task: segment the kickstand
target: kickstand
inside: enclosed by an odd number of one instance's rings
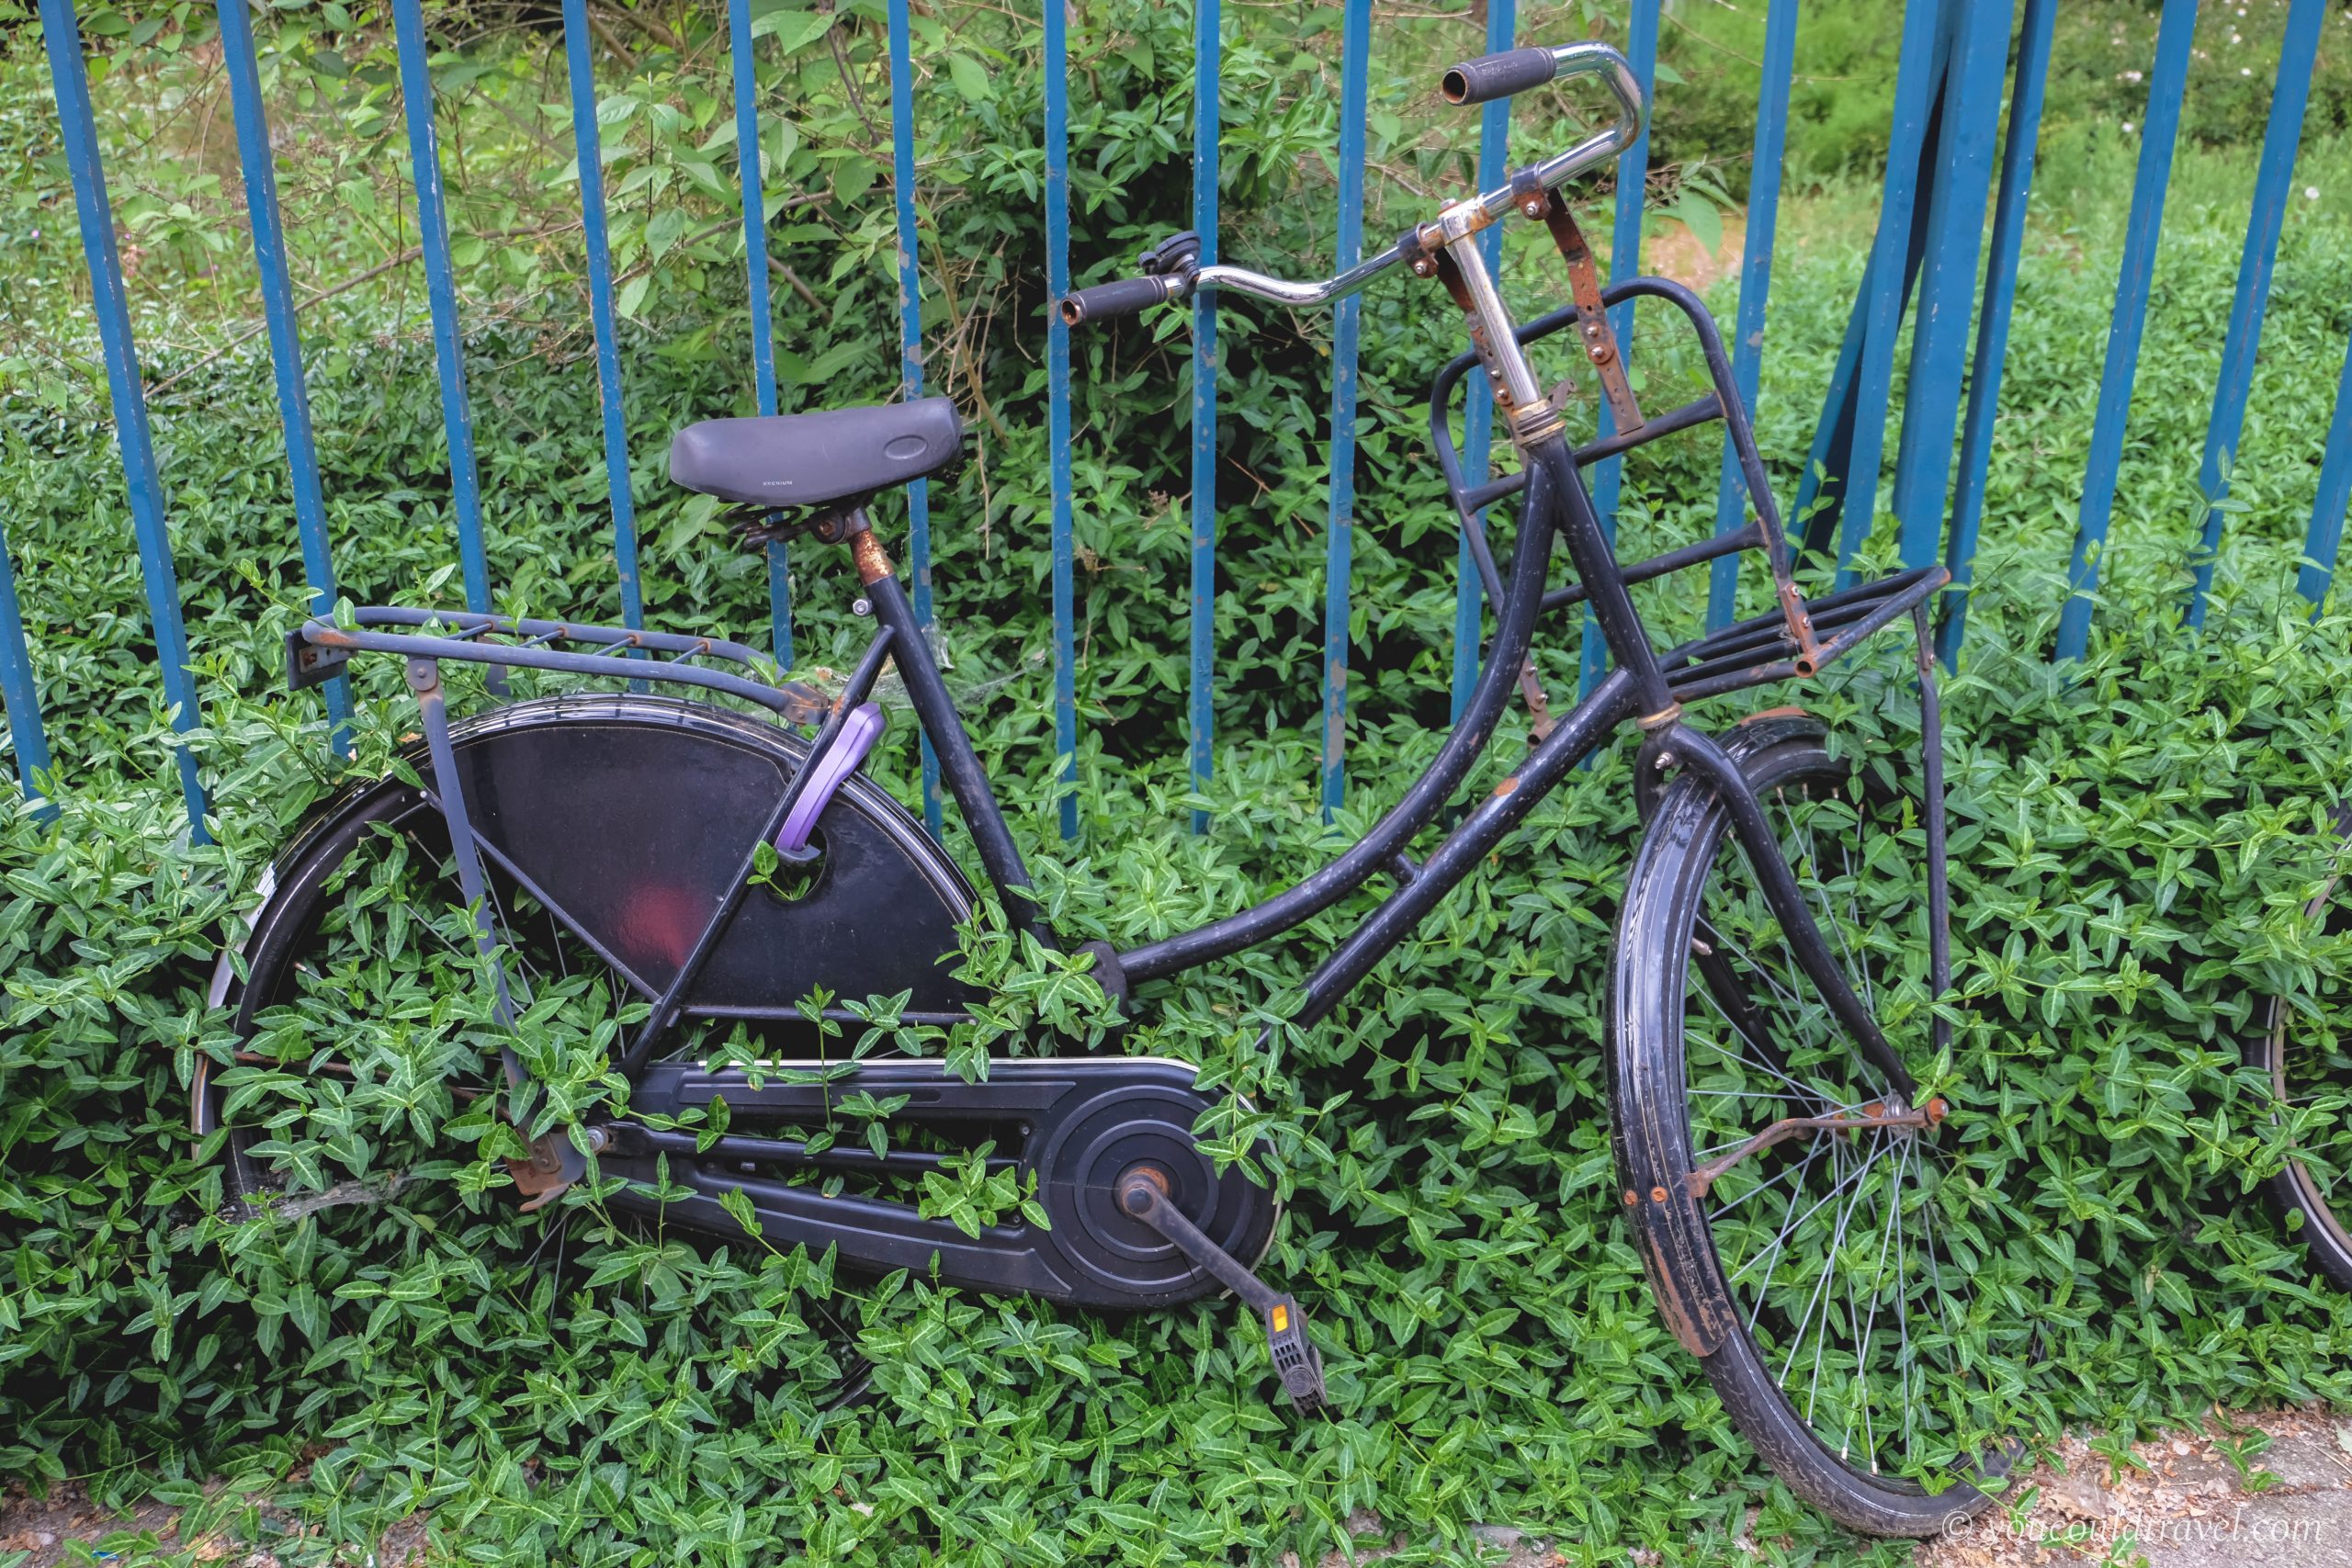
[[[1272,1362],[1286,1393],[1302,1414],[1310,1414],[1329,1404],[1319,1355],[1306,1333],[1305,1315],[1291,1294],[1275,1292],[1197,1228],[1169,1199],[1166,1175],[1155,1168],[1144,1165],[1126,1174],[1116,1193],[1121,1210],[1156,1231],[1251,1307],[1267,1335]]]

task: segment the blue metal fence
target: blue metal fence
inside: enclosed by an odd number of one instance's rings
[[[1798,493],[1808,541],[1849,567],[1874,516],[1905,310],[1914,325],[1891,495],[1905,561],[1922,565],[1941,552],[1954,577],[1938,635],[1943,659],[1955,661],[1964,629],[2057,4],[2028,0],[2013,28],[2009,0],[1907,0],[1881,223]],[[40,9],[165,700],[183,732],[201,722],[74,0],[40,0]],[[2055,654],[2082,657],[2109,525],[2190,55],[2197,0],[2165,0]],[[2202,624],[2325,6],[2322,0],[2292,0],[2199,476],[2204,503],[2186,622]],[[315,604],[331,604],[336,591],[252,27],[243,0],[220,0],[221,38],[291,479],[294,519]],[[493,587],[468,401],[422,0],[392,0],[400,78],[448,455],[458,556],[469,608],[490,609]],[[642,617],[589,24],[583,0],[564,0],[562,14],[616,558],[628,624]],[[1361,304],[1349,299],[1333,320],[1329,497],[1323,626],[1320,787],[1327,815],[1344,801]],[[1188,702],[1190,777],[1204,789],[1214,774],[1218,344],[1213,298],[1193,308]],[[1769,0],[1734,355],[1739,393],[1753,411],[1764,346],[1799,0]],[[1080,747],[1075,663],[1069,345],[1066,328],[1047,310],[1056,744],[1067,784]],[[778,409],[751,0],[729,0],[729,39],[756,404],[763,414]],[[908,0],[889,0],[888,34],[903,395],[925,388],[915,89]],[[1373,23],[1372,0],[1341,0],[1339,265],[1361,255]],[[1052,3],[1043,8],[1046,281],[1057,295],[1069,285],[1069,16]],[[51,761],[11,563],[0,536],[0,683],[23,790],[37,796]],[[2315,605],[2328,591],[2352,490],[2352,348],[2348,348],[2297,582]],[[1216,254],[1220,0],[1195,0],[1194,217],[1205,264]],[[1611,272],[1619,280],[1638,271],[1647,137],[1620,159]],[[1482,601],[1464,534],[1453,685],[1457,713],[1476,671]],[[927,486],[909,493],[913,601],[927,626],[933,606]],[[1628,54],[1645,83],[1655,80],[1661,0],[1628,0]],[[792,660],[791,589],[784,547],[768,547],[774,651]],[[1508,166],[1509,106],[1486,107],[1478,163],[1482,186],[1499,184]],[[1492,409],[1472,378],[1464,448],[1482,473],[1492,434]],[[1731,619],[1739,570],[1734,556],[1711,568],[1709,625]],[[1717,496],[1717,527],[1737,528],[1747,501],[1726,450]],[[1488,47],[1522,42],[1514,0],[1488,0]],[[184,747],[177,761],[194,832],[204,832],[198,759]],[[1594,475],[1602,517],[1614,523],[1620,465],[1608,461]],[[924,749],[925,815],[939,828],[936,762]],[[1589,689],[1606,656],[1589,634],[1580,664]],[[338,681],[326,698],[339,742],[349,698]],[[1074,794],[1059,810],[1065,836],[1079,828]],[[1631,352],[1631,307],[1620,307],[1617,333]],[[1500,230],[1483,237],[1498,267]]]

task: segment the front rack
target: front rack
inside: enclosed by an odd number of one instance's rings
[[[1807,602],[1794,588],[1788,547],[1718,328],[1695,292],[1669,279],[1641,276],[1610,288],[1600,297],[1605,307],[1646,296],[1674,305],[1690,322],[1704,355],[1713,389],[1692,401],[1646,419],[1637,428],[1603,434],[1574,450],[1579,469],[1660,438],[1719,420],[1724,422],[1755,515],[1741,526],[1619,567],[1629,586],[1751,548],[1767,553],[1780,602],[1776,610],[1673,649],[1661,660],[1678,700],[1688,702],[1785,678],[1809,676],[1940,589],[1950,578],[1940,567],[1918,568]],[[1430,430],[1441,470],[1489,596],[1499,603],[1502,588],[1481,519],[1483,510],[1526,489],[1525,470],[1472,484],[1452,434],[1450,416],[1454,392],[1480,360],[1473,350],[1458,355],[1441,370],[1430,392]],[[1580,309],[1572,302],[1521,326],[1514,334],[1523,346],[1578,326]],[[1580,581],[1545,592],[1539,604],[1545,614],[1582,603],[1589,596]]]
[[[1809,661],[1778,611],[1741,621],[1706,637],[1682,644],[1661,657],[1660,662],[1677,701],[1688,703],[1770,682],[1811,674],[1927,600],[1949,581],[1949,573],[1939,565],[1913,570],[1806,602],[1804,609],[1818,637]]]

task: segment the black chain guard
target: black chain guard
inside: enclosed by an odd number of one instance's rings
[[[610,1203],[718,1234],[742,1234],[723,1201],[732,1191],[748,1201],[767,1244],[838,1249],[844,1265],[876,1272],[906,1269],[964,1288],[1029,1295],[1104,1310],[1159,1308],[1210,1294],[1221,1287],[1158,1233],[1119,1210],[1114,1192],[1119,1177],[1145,1162],[1169,1176],[1172,1202],[1222,1249],[1251,1264],[1265,1252],[1278,1212],[1272,1194],[1236,1168],[1219,1174],[1191,1134],[1196,1118],[1214,1102],[1194,1085],[1194,1068],[1172,1060],[1136,1057],[996,1060],[985,1082],[970,1085],[933,1060],[867,1064],[825,1081],[778,1082],[786,1075],[814,1079],[821,1063],[768,1064],[756,1089],[744,1071],[668,1062],[649,1067],[631,1092],[631,1111],[672,1117],[726,1100],[728,1141],[702,1155],[629,1122],[609,1126],[600,1171],[631,1181]],[[1026,1194],[1029,1175],[1051,1224],[1040,1227],[1017,1217],[971,1236],[946,1219],[922,1219],[912,1201],[848,1189],[825,1196],[821,1162],[789,1157],[790,1139],[832,1125],[854,1155],[863,1128],[830,1108],[860,1089],[878,1098],[909,1097],[888,1123],[894,1134],[920,1127],[968,1145],[992,1136],[997,1156],[1010,1156]],[[652,1196],[659,1160],[666,1155],[668,1181],[689,1195],[662,1201]],[[906,1150],[896,1174],[920,1172],[928,1156]],[[742,1150],[778,1157],[736,1158]]]

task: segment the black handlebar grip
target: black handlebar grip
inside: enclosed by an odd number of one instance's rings
[[[1076,291],[1059,299],[1057,307],[1063,321],[1069,325],[1137,313],[1150,306],[1176,298],[1185,289],[1186,279],[1175,275],[1124,279]]]
[[[1527,47],[1482,56],[1456,64],[1445,72],[1441,82],[1441,94],[1448,103],[1458,106],[1476,105],[1506,97],[1551,82],[1557,73],[1557,61],[1554,50],[1541,47]]]

